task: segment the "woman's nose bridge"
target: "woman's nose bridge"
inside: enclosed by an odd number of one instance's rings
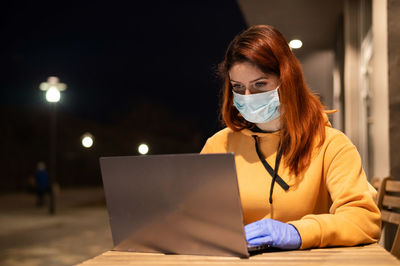
[[[245,95],[248,95],[253,93],[253,89],[251,84],[247,84],[245,91]]]

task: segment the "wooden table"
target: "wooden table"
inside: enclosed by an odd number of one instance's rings
[[[364,246],[331,248],[325,248],[306,250],[284,251],[270,252],[251,256],[249,259],[242,259],[234,257],[201,256],[189,255],[168,255],[152,253],[120,252],[118,251],[108,251],[92,259],[86,261],[79,265],[232,265],[306,265],[400,265],[400,261],[398,260],[383,248],[377,244],[373,244]]]

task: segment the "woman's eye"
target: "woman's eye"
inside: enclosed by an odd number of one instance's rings
[[[239,84],[233,84],[232,87],[237,90],[243,89],[241,88],[243,87]]]
[[[256,89],[257,88],[261,88],[266,86],[266,82],[258,82],[256,83],[255,84]]]

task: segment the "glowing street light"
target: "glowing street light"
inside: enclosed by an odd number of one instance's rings
[[[81,138],[81,142],[83,147],[88,148],[92,147],[94,143],[94,139],[93,135],[89,133],[85,133]]]
[[[59,91],[65,91],[67,87],[66,84],[62,83],[60,83],[58,77],[52,76],[50,76],[47,81],[48,82],[42,82],[39,87],[41,91],[47,91],[52,88],[56,88]]]
[[[65,91],[67,87],[65,83],[60,83],[58,77],[52,76],[48,78],[47,82],[42,82],[39,87],[41,91],[46,91],[46,99],[50,104],[50,174],[49,178],[50,184],[50,194],[49,213],[54,215],[55,211],[54,187],[56,183],[56,136],[56,103],[60,101],[61,95],[60,91]]]
[[[46,100],[49,102],[55,103],[59,101],[61,97],[60,91],[55,87],[51,87],[47,90],[46,95]]]
[[[144,144],[140,144],[138,147],[138,150],[140,154],[144,155],[148,153],[149,149],[148,145],[143,143]]]
[[[46,91],[46,99],[48,102],[55,103],[59,101],[61,97],[60,91],[65,91],[67,87],[65,83],[60,83],[58,77],[52,76],[48,78],[47,82],[42,82],[39,87],[41,91]]]
[[[293,49],[297,49],[301,48],[303,44],[301,40],[297,39],[294,39],[289,42],[289,46]]]

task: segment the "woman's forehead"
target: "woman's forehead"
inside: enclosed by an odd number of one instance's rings
[[[238,62],[240,63],[236,63],[230,68],[229,72],[229,76],[231,81],[242,82],[250,82],[256,80],[260,78],[268,78],[272,76],[274,74],[267,74],[261,71],[261,69],[254,64],[253,64],[249,62]]]

